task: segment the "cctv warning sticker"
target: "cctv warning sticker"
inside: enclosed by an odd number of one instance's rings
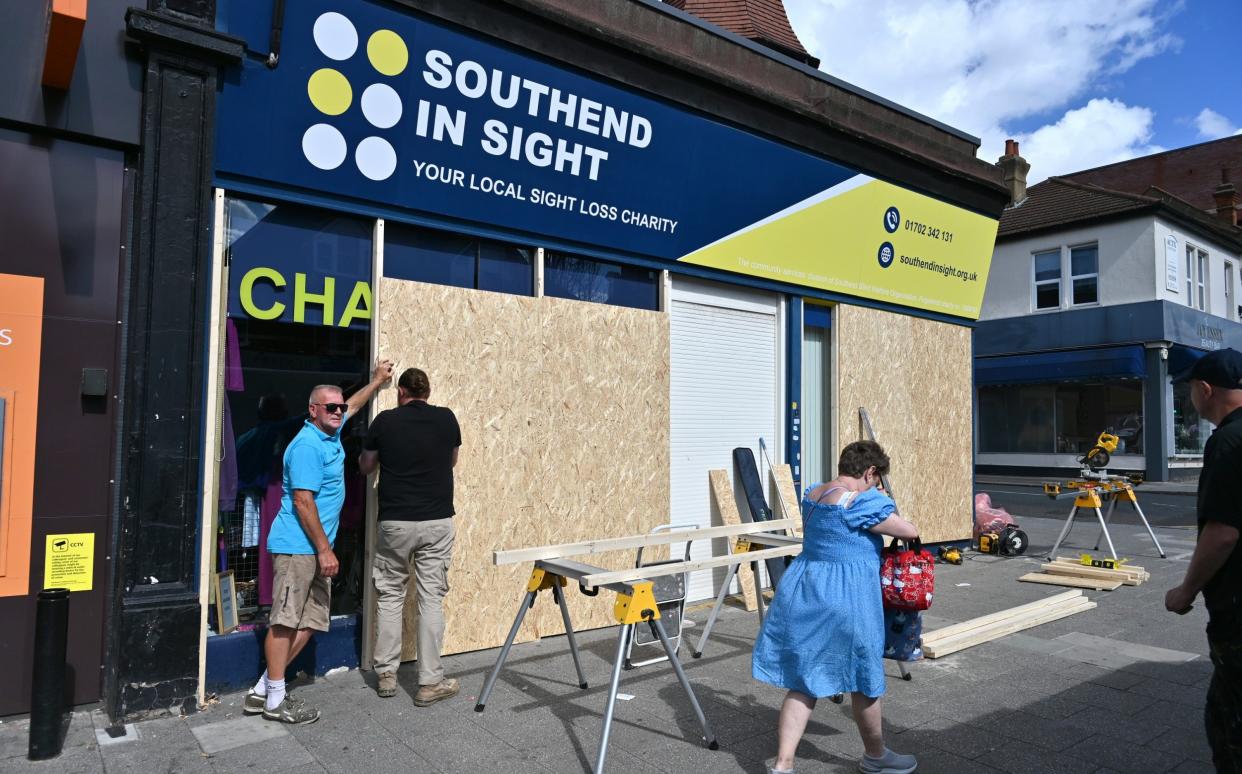
[[[92,590],[94,554],[94,533],[77,533],[75,534],[52,534],[46,536],[46,553],[43,588],[66,588],[71,591],[88,591]]]

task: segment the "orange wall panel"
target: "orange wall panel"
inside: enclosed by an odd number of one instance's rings
[[[0,472],[0,596],[24,595],[28,593],[38,408],[44,281],[41,277],[0,274],[0,396],[5,402],[2,468]]]

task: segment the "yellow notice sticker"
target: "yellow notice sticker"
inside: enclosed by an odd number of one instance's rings
[[[77,533],[46,535],[46,556],[43,588],[66,588],[72,591],[90,591],[92,587],[94,566],[94,543],[95,533]]]

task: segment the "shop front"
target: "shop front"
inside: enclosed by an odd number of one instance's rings
[[[1242,324],[1164,300],[980,323],[977,329],[975,375],[978,405],[977,460],[979,473],[1030,475],[1077,473],[1081,459],[1103,431],[1117,435],[1119,440],[1109,468],[1120,471],[1142,472],[1147,479],[1161,481],[1196,476],[1201,464],[1203,447],[1213,428],[1191,405],[1188,384],[1173,384],[1171,378],[1211,349],[1242,346]]]
[[[280,3],[152,0],[145,9],[103,0],[89,4],[78,65],[61,95],[41,85],[48,4],[32,4],[0,34],[20,64],[0,91],[0,186],[7,194],[0,230],[13,247],[0,260],[0,600],[8,625],[0,649],[16,666],[0,687],[0,715],[27,710],[35,596],[47,584],[71,587],[70,654],[74,703],[101,701],[114,721],[166,711],[193,712],[211,691],[243,686],[257,675],[272,572],[265,545],[279,493],[283,452],[316,384],[359,385],[377,355],[428,370],[435,402],[452,407],[463,425],[447,651],[495,647],[505,635],[529,568],[493,568],[492,550],[645,532],[665,524],[712,525],[708,470],[730,469],[733,448],[753,448],[762,469],[788,462],[800,486],[831,477],[838,449],[861,436],[857,408],[865,406],[894,458],[894,475],[928,541],[966,538],[972,521],[972,338],[1005,194],[996,168],[975,158],[979,141],[654,0],[443,0]],[[345,429],[348,466],[330,632],[314,640],[295,670],[367,665],[371,644],[372,489],[352,464],[370,415],[395,403],[390,389]],[[604,601],[571,594],[574,621],[584,629],[612,622]],[[560,633],[559,615],[533,610],[519,640]],[[723,573],[693,575],[691,598],[710,597]],[[726,548],[694,544],[697,558]]]
[[[617,39],[585,58],[575,32],[528,18],[505,29],[481,21],[472,3],[421,12],[378,1],[336,6],[316,1],[284,8],[279,62],[251,54],[224,75],[215,139],[215,250],[210,349],[219,377],[209,391],[201,548],[202,684],[207,691],[239,687],[256,674],[271,575],[264,537],[278,500],[281,451],[303,418],[306,395],[315,384],[356,385],[376,355],[430,372],[434,401],[453,407],[462,424],[457,529],[446,651],[496,647],[505,635],[526,568],[493,568],[489,554],[496,549],[643,532],[666,523],[709,526],[708,469],[731,469],[731,450],[742,445],[791,465],[804,484],[831,477],[836,449],[859,436],[857,406],[869,407],[911,490],[928,483],[920,510],[929,540],[955,540],[969,535],[971,491],[970,323],[978,314],[1003,193],[981,163],[969,185],[880,153],[827,152],[782,141],[770,117],[743,119],[727,100],[670,71],[661,74],[662,89],[643,79],[646,62]],[[303,657],[307,671],[366,664],[370,646],[369,541],[374,523],[362,475],[348,468],[331,628]],[[231,4],[220,25],[259,53],[269,45],[272,3]],[[636,23],[678,22],[686,39],[716,33],[670,8],[643,7]],[[608,606],[572,594],[574,620],[582,627],[608,625]],[[560,617],[532,611],[519,640],[560,633]],[[711,597],[721,575],[703,571],[691,578],[691,598]],[[345,429],[347,456],[353,459],[367,419],[359,416]],[[214,595],[230,587],[236,621]],[[393,405],[392,394],[380,394],[373,411]],[[709,556],[714,546],[695,544],[691,555]]]

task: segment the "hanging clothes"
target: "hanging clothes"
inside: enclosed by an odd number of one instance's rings
[[[229,318],[226,321],[225,364],[225,390],[232,392],[241,392],[245,390],[241,360],[238,334],[233,319]]]
[[[219,509],[223,511],[231,511],[235,508],[238,494],[238,458],[229,397],[225,394],[223,398],[222,437],[222,449],[219,467],[219,494],[218,499]]]
[[[244,549],[259,546],[261,527],[261,501],[257,494],[247,493],[243,499],[243,511],[241,545]]]

